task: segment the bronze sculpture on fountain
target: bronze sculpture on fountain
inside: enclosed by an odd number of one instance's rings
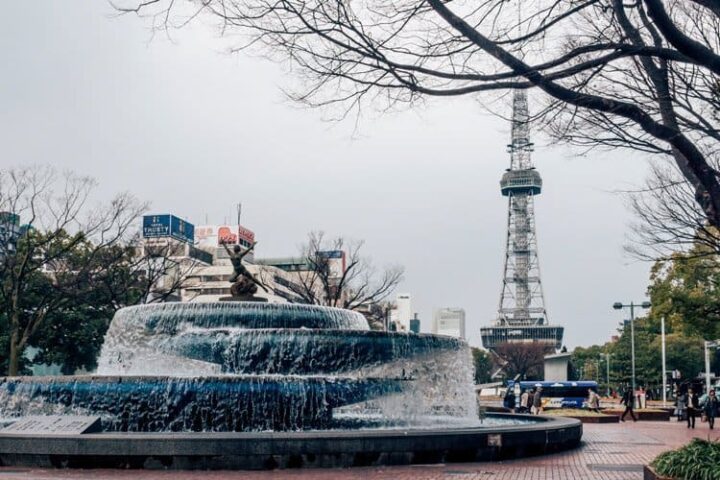
[[[223,298],[220,300],[268,301],[261,297],[255,297],[258,287],[262,288],[265,292],[270,293],[270,290],[262,282],[255,278],[249,270],[243,265],[242,260],[245,256],[253,250],[257,242],[255,242],[243,252],[240,245],[235,245],[232,250],[224,243],[222,244],[229,256],[233,267],[233,273],[229,280],[232,283],[231,290],[232,297]]]

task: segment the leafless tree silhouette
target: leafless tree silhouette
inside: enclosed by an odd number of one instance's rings
[[[709,223],[704,213],[694,199],[694,192],[679,172],[674,167],[654,165],[643,189],[629,192],[629,206],[635,216],[629,243],[626,248],[630,254],[643,260],[668,260],[681,251],[685,257],[720,255],[720,230]]]
[[[369,259],[361,254],[363,242],[347,240],[341,237],[328,240],[322,232],[311,232],[308,236],[308,242],[302,248],[302,255],[309,269],[298,274],[300,288],[296,293],[309,303],[343,308],[353,310],[363,310],[370,311],[372,305],[380,304],[392,293],[403,277],[403,267],[391,266],[380,271],[375,268]],[[345,268],[334,268],[332,259],[327,256],[327,252],[345,252]]]
[[[720,54],[720,5],[716,0],[535,0],[515,0],[401,0],[390,2],[377,0],[124,0],[115,5],[119,12],[133,13],[149,18],[153,27],[168,32],[200,17],[215,21],[221,33],[233,42],[232,51],[253,48],[276,60],[284,61],[303,82],[303,87],[290,93],[298,101],[315,106],[343,104],[345,113],[368,102],[384,107],[411,104],[425,96],[452,96],[471,95],[486,91],[534,87],[540,91],[543,107],[537,116],[556,140],[589,147],[621,147],[670,156],[692,189],[694,199],[711,225],[720,227],[720,188],[716,160],[718,144],[717,112],[720,105]]]
[[[552,349],[539,343],[514,343],[508,342],[497,345],[493,352],[499,362],[497,362],[499,367],[502,367],[508,378],[512,378],[519,374],[521,379],[538,379],[543,377],[544,355],[552,352]]]

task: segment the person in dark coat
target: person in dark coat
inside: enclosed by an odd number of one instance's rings
[[[687,427],[695,429],[695,420],[699,407],[699,399],[697,394],[691,389],[688,390],[687,407]]]
[[[528,394],[528,398],[527,403],[529,412],[534,415],[534,394],[535,394],[534,390],[530,390]]]
[[[634,414],[634,397],[633,393],[631,389],[626,389],[623,394],[621,399],[620,404],[625,404],[625,409],[623,413],[620,418],[623,423],[625,420],[625,416],[629,413],[634,422],[638,420],[637,419]]]
[[[509,387],[504,398],[503,403],[504,407],[508,409],[513,413],[515,409],[515,405],[516,401],[514,391],[510,388]]]
[[[711,389],[707,397],[703,406],[703,411],[707,419],[710,429],[714,429],[714,424],[715,418],[718,414],[720,409],[720,402],[717,397],[716,393],[714,389]]]

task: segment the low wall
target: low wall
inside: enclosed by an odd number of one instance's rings
[[[634,412],[635,416],[638,420],[645,421],[669,421],[671,414],[671,412],[667,410],[653,410],[649,411],[635,410]],[[620,417],[623,413],[624,410],[604,410],[601,412],[607,415],[612,415]],[[625,418],[631,420],[629,413]]]
[[[497,460],[555,452],[579,446],[582,435],[582,425],[577,419],[536,417],[539,421],[533,424],[439,430],[357,430],[317,432],[246,433],[108,433],[43,437],[24,434],[0,434],[0,462],[4,465],[70,468],[149,468],[172,469],[262,469],[316,467],[337,467],[482,461]],[[489,414],[493,416],[510,418],[514,415]]]

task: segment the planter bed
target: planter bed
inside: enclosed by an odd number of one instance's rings
[[[570,418],[579,419],[582,423],[593,424],[600,424],[619,423],[619,417],[615,415],[588,416],[570,416],[562,415]]]
[[[673,480],[683,479],[692,480],[700,479],[707,480],[720,480],[720,442],[694,438],[687,444],[677,449],[664,452],[658,455],[644,470],[644,479]]]
[[[651,466],[645,464],[643,471],[643,480],[676,480],[673,478],[659,475]]]
[[[607,415],[602,413],[598,413],[587,410],[579,409],[569,409],[548,409],[543,412],[544,415],[553,416],[559,416],[567,418],[573,418],[579,420],[583,423],[594,424],[617,423],[619,422],[619,417],[615,415]]]
[[[634,413],[637,419],[641,421],[669,421],[671,414],[671,412],[667,410],[653,409],[649,409],[645,410],[635,410]],[[613,415],[619,417],[622,415],[624,410],[611,410],[607,409],[602,412],[608,415]],[[628,414],[625,420],[632,420]]]

